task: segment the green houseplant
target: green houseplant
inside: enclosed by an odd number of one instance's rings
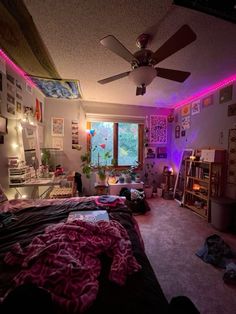
[[[107,174],[109,167],[107,164],[108,161],[111,157],[111,153],[108,151],[104,151],[102,154],[98,152],[97,162],[92,164],[91,160],[91,156],[90,152],[86,152],[85,154],[81,155],[81,159],[82,163],[81,165],[82,169],[82,173],[85,174],[86,178],[91,178],[91,174],[95,172],[100,182],[97,183],[102,183],[106,180]],[[97,146],[93,149],[96,150]]]

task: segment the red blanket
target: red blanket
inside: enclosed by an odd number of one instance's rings
[[[117,221],[100,221],[95,224],[79,220],[70,223],[61,223],[48,227],[43,235],[35,237],[29,246],[23,249],[17,244],[13,247],[12,251],[6,254],[5,258],[5,262],[10,265],[20,264],[22,269],[14,278],[16,286],[28,282],[34,283],[50,292],[55,302],[63,306],[68,313],[83,312],[93,303],[97,295],[99,283],[98,279],[101,269],[101,264],[99,256],[102,252],[113,258],[109,275],[109,279],[120,285],[125,283],[127,275],[140,270],[140,267],[132,253],[131,243],[125,229]]]

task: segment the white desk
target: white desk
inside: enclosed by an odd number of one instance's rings
[[[62,176],[57,176],[59,177],[47,178],[32,178],[22,183],[16,184],[10,184],[9,187],[14,188],[21,196],[21,194],[18,189],[19,188],[33,187],[33,189],[31,193],[31,198],[33,199],[40,198],[44,198],[52,189],[55,185],[60,185],[60,183],[63,178]],[[45,187],[44,191],[41,193],[39,193],[39,187]]]
[[[135,189],[143,189],[144,184],[143,182],[137,183],[133,181],[134,182],[128,183],[123,183],[109,184],[109,195],[119,195],[120,192],[122,188],[127,187],[125,188],[132,189],[130,188]]]

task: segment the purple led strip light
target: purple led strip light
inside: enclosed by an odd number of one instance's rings
[[[235,81],[236,79],[236,74],[235,74],[231,76],[230,77],[223,80],[207,88],[200,92],[195,94],[184,100],[174,105],[173,108],[175,108],[175,109],[184,105],[188,103],[198,99],[208,94],[213,92],[214,91]]]
[[[12,61],[1,48],[0,50],[0,57],[6,61],[6,63],[16,71],[16,73],[23,77],[31,87],[35,87],[35,85],[27,76],[26,72],[25,72]]]

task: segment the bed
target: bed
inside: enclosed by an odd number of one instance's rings
[[[54,295],[56,290],[57,298],[53,299],[57,301],[57,313],[84,313],[88,314],[101,313],[144,314],[167,313],[168,303],[164,295],[146,255],[139,229],[130,209],[126,206],[122,197],[114,197],[93,196],[91,197],[77,197],[68,199],[40,200],[33,201],[29,200],[10,201],[0,206],[0,270],[0,296],[1,300],[19,284],[26,282],[29,277],[27,272],[29,267],[35,267],[30,274],[37,284],[43,283],[43,287]],[[69,273],[63,279],[61,274],[49,272],[53,282],[43,281],[37,282],[37,276],[41,272],[42,262],[48,264],[50,259],[45,251],[39,253],[38,248],[46,238],[52,241],[53,235],[58,235],[58,230],[62,231],[66,228],[78,228],[90,236],[92,231],[92,242],[90,237],[84,246],[90,255],[98,248],[99,263],[96,262],[92,268],[96,276],[87,285],[82,273]],[[98,222],[95,229],[86,229],[91,223],[74,221],[69,227],[67,221],[70,212],[88,210],[104,210],[108,212],[110,221],[105,222],[116,229],[108,231],[108,235],[104,236],[107,226],[104,221]],[[67,308],[60,297],[65,298],[64,290],[68,290],[68,294],[73,301]],[[64,267],[65,259],[57,260],[58,265],[53,258],[53,267],[58,266],[57,270]],[[93,299],[84,300],[78,292],[78,287],[85,290],[84,295]],[[73,237],[75,233],[67,229],[67,239],[69,233],[71,241],[69,245],[75,242]],[[119,238],[119,243],[111,244],[110,235]],[[78,267],[76,257],[70,256],[73,265]],[[77,252],[77,248],[71,246],[71,252]],[[37,247],[36,251],[30,251],[28,247],[35,248],[35,244]],[[41,257],[41,264],[35,265]],[[58,251],[53,251],[54,256],[57,256]],[[117,263],[117,258],[123,260]],[[110,247],[106,247],[108,240]],[[82,280],[81,285],[76,285]],[[92,247],[96,242],[96,248]],[[97,238],[98,234],[103,236]],[[69,290],[74,289],[73,293]],[[121,255],[126,251],[125,255]]]

